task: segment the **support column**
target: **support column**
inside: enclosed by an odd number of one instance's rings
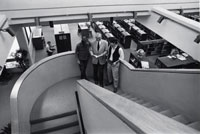
[[[35,55],[33,52],[35,51],[32,49],[35,49],[31,46],[29,46],[33,44],[32,43],[28,43],[28,41],[26,37],[25,31],[21,25],[14,25],[16,26],[12,26],[12,27],[15,32],[17,40],[19,44],[20,49],[26,50],[28,52],[27,57],[29,61],[29,64],[30,66],[34,63]]]

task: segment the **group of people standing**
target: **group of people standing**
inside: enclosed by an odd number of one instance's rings
[[[124,58],[124,54],[123,50],[118,44],[118,43],[117,39],[113,37],[109,39],[109,43],[105,40],[102,39],[102,37],[101,33],[96,33],[96,39],[95,41],[90,43],[87,38],[88,37],[83,36],[81,41],[77,46],[75,51],[77,56],[78,62],[80,68],[81,74],[81,79],[87,79],[86,74],[87,63],[91,55],[92,59],[94,80],[95,84],[99,84],[101,87],[105,87],[104,86],[104,69],[107,62],[107,74],[108,80],[106,84],[105,85],[109,85],[113,83],[114,88],[114,92],[117,92],[119,80],[119,68],[120,64],[119,60]]]

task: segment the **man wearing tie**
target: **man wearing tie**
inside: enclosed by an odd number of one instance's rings
[[[106,62],[106,56],[108,48],[108,43],[107,41],[102,39],[102,37],[101,33],[96,33],[96,39],[92,44],[90,48],[90,53],[92,57],[92,61],[94,72],[93,71],[94,75],[94,78],[95,84],[100,84],[101,88],[102,87],[104,86],[103,82],[104,66]]]

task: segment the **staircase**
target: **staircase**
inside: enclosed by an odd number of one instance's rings
[[[69,112],[68,112],[57,115],[51,116],[49,117],[41,118],[33,120],[30,121],[31,127],[31,134],[59,134],[80,134],[80,132],[78,118],[76,110],[74,110]]]
[[[152,102],[147,101],[140,98],[134,96],[134,95],[127,93],[126,93],[121,90],[120,90],[116,93],[119,95],[126,98],[139,104],[144,106],[157,112],[164,115],[177,121],[184,124],[197,130],[200,131],[200,121],[196,121],[194,122],[189,120],[185,117],[179,113],[176,113],[167,108],[156,104]]]

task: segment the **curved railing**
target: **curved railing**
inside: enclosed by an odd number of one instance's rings
[[[80,73],[76,60],[74,52],[66,52],[64,53],[58,54],[44,59],[40,61],[32,66],[23,74],[21,76],[17,81],[12,90],[11,95],[10,103],[11,105],[11,115],[12,133],[17,134],[26,134],[30,133],[30,114],[33,106],[35,102],[42,93],[47,89],[58,82],[62,80],[78,76],[80,75]]]
[[[156,69],[134,69],[130,64],[125,61],[121,61],[122,63],[120,69],[120,85],[122,89],[139,95],[157,101],[168,104],[172,108],[178,106],[183,113],[189,116],[193,117],[200,118],[199,112],[200,108],[198,104],[200,103],[199,96],[200,78],[199,80],[200,70],[178,70],[162,69],[164,70]],[[74,77],[79,76],[79,70],[74,53],[75,52],[64,52],[66,53],[57,54],[42,60],[30,67],[18,80],[14,86],[11,95],[11,115],[12,133],[17,134],[26,134],[30,133],[30,114],[33,106],[38,97],[47,89],[58,82],[65,79]],[[181,97],[173,96],[173,94],[177,94],[178,92]],[[171,100],[179,100],[174,102],[172,104]]]
[[[198,105],[200,102],[199,95],[200,97],[200,69],[137,69],[132,66],[127,62],[125,61],[121,61],[122,63],[120,69],[120,88],[127,92],[135,94],[135,95],[146,99],[171,108],[171,109],[175,111],[180,112],[191,120],[200,120],[200,106]]]

